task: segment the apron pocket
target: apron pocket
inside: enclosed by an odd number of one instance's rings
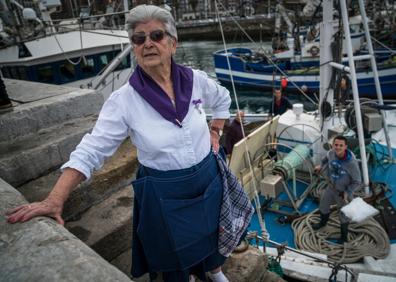
[[[175,251],[185,248],[210,235],[217,231],[218,227],[218,220],[222,195],[221,180],[220,174],[218,174],[209,185],[203,194],[197,197],[190,199],[162,199],[160,200],[163,213],[163,217],[168,229],[170,237],[173,240]]]

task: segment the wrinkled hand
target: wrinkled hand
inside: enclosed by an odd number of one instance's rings
[[[210,142],[214,152],[216,154],[218,153],[220,145],[219,144],[220,137],[217,132],[216,132],[212,130],[210,130]]]
[[[59,224],[64,225],[64,221],[61,216],[63,208],[63,203],[60,202],[53,198],[47,198],[40,202],[36,202],[19,206],[10,210],[6,212],[7,220],[10,223],[25,222],[35,217],[40,216],[47,216],[55,219]]]

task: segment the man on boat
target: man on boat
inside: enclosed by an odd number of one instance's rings
[[[243,123],[244,116],[244,112],[240,111],[239,111],[236,116],[235,118],[228,127],[225,142],[225,146],[226,154],[231,154],[234,145],[243,138],[243,134],[241,126]]]
[[[345,205],[353,199],[353,191],[361,185],[361,175],[357,160],[352,152],[347,149],[347,139],[343,136],[339,135],[334,138],[332,148],[322,160],[321,165],[315,166],[315,171],[320,172],[323,167],[326,171],[325,177],[328,184],[321,198],[319,207],[320,215],[320,222],[312,225],[313,230],[317,230],[326,225],[330,215],[330,206],[336,204],[339,209]],[[349,220],[340,210],[339,217],[341,225],[341,236],[337,241],[337,243],[342,244],[347,241]]]
[[[351,95],[349,78],[347,76],[343,76],[340,81],[339,92],[338,102],[343,103],[344,103],[352,98]]]
[[[271,116],[281,115],[287,111],[288,109],[292,109],[292,105],[289,100],[285,97],[282,96],[282,93],[280,89],[276,89],[274,95],[274,97],[270,104],[270,107],[269,112]]]

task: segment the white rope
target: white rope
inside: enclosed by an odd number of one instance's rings
[[[351,223],[348,228],[348,242],[342,245],[332,243],[326,239],[339,237],[340,231],[340,225],[338,217],[338,211],[332,212],[329,221],[325,226],[318,230],[313,230],[312,225],[315,222],[319,222],[319,215],[315,214],[316,210],[308,214],[293,221],[292,226],[295,236],[295,244],[297,248],[311,252],[326,254],[329,260],[340,263],[351,263],[356,262],[367,256],[371,256],[380,259],[386,258],[390,251],[390,246],[389,239],[387,234],[377,221],[371,218],[359,223]]]
[[[259,221],[259,223],[262,235],[264,238],[269,239],[269,235],[265,226],[265,222],[263,221],[261,211],[261,207],[257,190],[255,178],[252,178],[253,185],[254,191],[254,196],[253,198],[255,206]],[[251,161],[247,144],[246,139],[246,135],[243,126],[242,121],[240,124],[244,142],[246,155],[246,159],[248,160],[249,169],[253,176],[254,170],[253,172],[253,167]],[[237,115],[240,110],[239,105],[238,98],[236,94],[235,84],[234,83],[230,64],[228,55],[226,56],[228,68],[229,68],[232,87],[233,93],[237,108]],[[216,15],[218,19],[224,48],[224,51],[227,52],[227,47],[221,20],[218,9],[217,0],[215,0]]]
[[[71,64],[75,66],[76,65],[80,64],[82,59],[84,58],[83,49],[82,31],[81,27],[81,23],[79,23],[80,28],[79,33],[80,31],[80,43],[81,49],[80,47],[81,54],[77,62],[73,62],[66,54],[66,53],[62,47],[57,37],[56,33],[53,34],[56,41],[62,53],[62,54],[67,61]]]
[[[372,39],[377,43],[386,49],[390,51],[391,51],[392,54],[396,54],[396,51],[392,49],[375,38],[376,37],[371,36]]]

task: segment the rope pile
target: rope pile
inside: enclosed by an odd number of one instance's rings
[[[321,199],[321,195],[322,195],[324,191],[327,186],[327,185],[326,181],[323,181],[318,177],[314,179],[315,184],[313,188],[310,193],[312,198],[313,198],[318,201]]]
[[[357,262],[365,256],[371,256],[378,259],[384,258],[389,254],[390,246],[388,235],[382,227],[375,220],[371,218],[360,223],[351,223],[349,227],[348,242],[341,245],[333,243],[327,240],[329,238],[339,238],[340,234],[340,225],[338,217],[338,210],[331,213],[330,218],[326,226],[316,231],[313,231],[312,224],[319,222],[319,214],[310,213],[293,221],[292,226],[295,236],[295,244],[298,249],[319,253],[327,255],[329,260],[340,263],[350,263]]]
[[[373,194],[372,197],[376,200],[378,200],[378,204],[382,199],[378,199],[376,199],[382,195],[382,198],[385,197],[384,195],[388,192],[391,191],[388,186],[382,183],[370,183],[370,188]],[[317,178],[317,179],[313,180],[316,182],[313,187],[313,188],[310,193],[311,197],[313,197],[316,201],[320,201],[321,197],[325,190],[327,186],[327,185],[326,181]],[[358,197],[365,198],[366,198],[366,196],[365,191],[363,187],[360,187],[360,188],[354,191],[353,194],[354,198]],[[369,204],[372,201],[368,200]],[[389,197],[390,197],[390,195],[386,196]]]

